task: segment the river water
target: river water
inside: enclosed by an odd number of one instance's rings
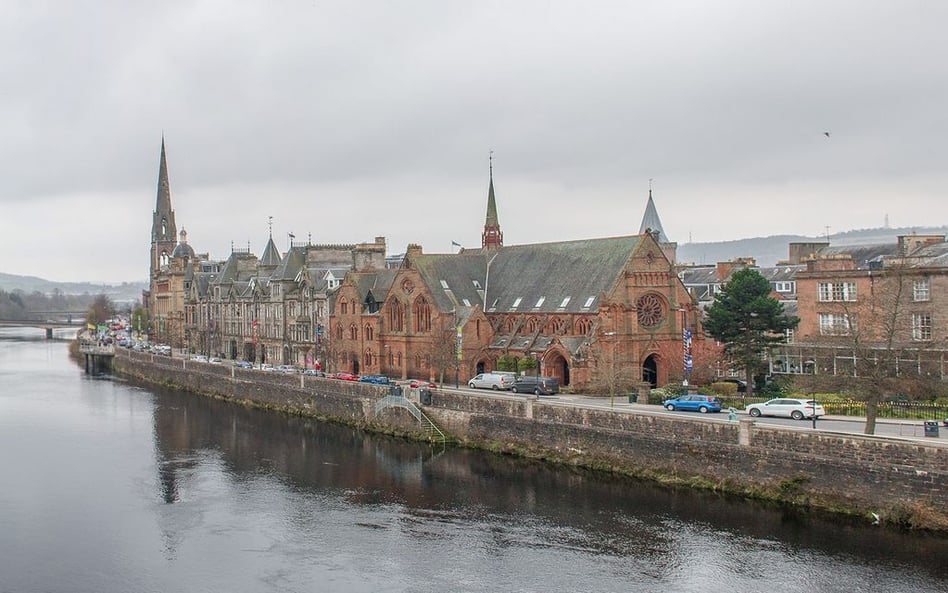
[[[66,342],[46,342],[39,330],[0,330],[0,592],[259,592],[576,592],[917,592],[948,591],[948,540],[832,521],[714,495],[672,491],[626,480],[615,480],[503,456],[399,441],[322,423],[246,409],[184,393],[136,385],[114,377],[91,377],[67,357]]]

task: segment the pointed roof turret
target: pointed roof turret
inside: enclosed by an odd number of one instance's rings
[[[497,249],[503,246],[503,235],[501,231],[498,218],[492,173],[492,150],[489,159],[489,185],[487,211],[484,229],[482,236],[482,248],[489,249]]]
[[[271,235],[259,261],[260,266],[269,267],[276,267],[280,265],[282,261],[282,259]]]
[[[656,240],[660,243],[666,243],[670,242],[664,231],[663,227],[653,200],[651,187],[650,189],[647,204],[639,230],[639,234],[643,234],[648,230],[655,234]]]

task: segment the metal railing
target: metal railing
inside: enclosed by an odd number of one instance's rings
[[[408,410],[420,423],[429,439],[433,442],[447,443],[448,437],[438,428],[430,418],[426,415],[410,400],[401,395],[387,395],[376,402],[375,407],[375,415],[378,416],[381,412],[390,407],[399,407]]]

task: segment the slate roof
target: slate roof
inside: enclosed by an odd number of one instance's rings
[[[219,273],[213,282],[217,284],[231,283],[240,280],[248,280],[256,274],[255,267],[256,261],[256,257],[249,253],[242,253],[232,252],[230,256],[224,263]]]
[[[413,255],[409,257],[410,265],[420,273],[433,293],[439,308],[446,310],[465,305],[465,299],[472,305],[480,303],[486,312],[581,312],[597,309],[601,295],[613,288],[636,247],[641,243],[640,235],[560,242],[506,246],[499,251],[465,250],[458,254]]]
[[[398,271],[391,269],[382,269],[369,272],[354,273],[352,278],[358,290],[362,302],[364,303],[370,293],[375,301],[380,302],[385,299]]]
[[[826,247],[819,251],[818,256],[851,255],[857,267],[864,269],[869,267],[869,262],[878,260],[884,257],[898,255],[899,249],[897,243],[884,243],[880,244],[852,245],[848,246]]]
[[[944,242],[924,247],[913,253],[911,257],[912,261],[910,264],[913,267],[944,267],[948,266],[948,242]]]
[[[304,267],[306,260],[305,249],[302,247],[292,247],[278,264],[276,269],[270,274],[270,281],[292,281],[296,279]],[[272,245],[272,238],[268,246]]]

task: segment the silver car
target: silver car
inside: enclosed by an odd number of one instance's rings
[[[825,415],[825,411],[822,405],[811,399],[775,398],[764,403],[752,404],[745,407],[748,414],[753,417],[768,416],[791,418],[795,420],[800,420],[807,418],[819,417]]]

